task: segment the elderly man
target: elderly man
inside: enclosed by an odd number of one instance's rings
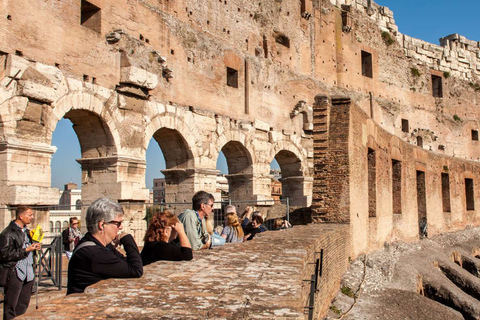
[[[74,249],[75,248],[82,237],[82,235],[78,227],[79,223],[78,219],[75,217],[71,217],[69,220],[70,224],[71,225],[62,232],[62,237],[64,248],[65,253],[69,261],[71,257]]]
[[[4,306],[3,319],[11,319],[25,313],[29,304],[34,282],[33,255],[33,251],[41,249],[40,243],[32,243],[27,226],[33,219],[33,212],[30,207],[20,206],[16,210],[16,217],[0,235],[0,276],[6,281],[4,285]]]
[[[214,199],[213,195],[204,191],[199,191],[192,197],[192,209],[187,209],[177,217],[184,226],[186,234],[191,244],[193,250],[209,249],[211,245],[212,238],[207,231],[205,218],[207,218],[211,215],[213,211]]]
[[[67,294],[78,293],[84,292],[85,288],[101,280],[111,278],[138,278],[142,276],[143,272],[143,263],[136,244],[133,238],[130,234],[118,234],[122,227],[124,213],[122,207],[116,202],[106,198],[101,198],[93,202],[87,210],[86,219],[88,233],[82,239],[78,244],[74,251],[68,267],[68,275]],[[126,253],[126,259],[121,253],[117,251],[112,243],[115,239],[117,244],[122,244]]]

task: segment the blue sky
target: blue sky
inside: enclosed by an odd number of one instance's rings
[[[439,44],[439,39],[453,33],[457,33],[466,37],[471,40],[480,41],[480,34],[478,13],[480,12],[480,0],[464,0],[460,1],[456,0],[375,0],[377,4],[388,7],[393,11],[395,20],[400,32],[404,34],[430,42],[435,44]]]
[[[480,41],[480,30],[477,16],[480,11],[480,0],[464,0],[460,1],[444,0],[377,0],[376,2],[380,5],[389,7],[394,13],[394,17],[401,33],[439,45],[439,38],[455,33],[461,34],[471,40]],[[52,144],[58,148],[52,159],[52,186],[63,190],[63,185],[71,181],[81,186],[81,172],[80,165],[74,160],[81,157],[79,143],[70,121],[63,118],[58,124],[53,136]],[[160,172],[165,166],[163,155],[157,143],[151,139],[147,152],[147,170],[146,177],[147,187],[151,189],[153,178],[164,176]],[[217,164],[217,169],[224,173],[228,171],[225,158],[221,152]],[[278,168],[275,160],[272,166]]]

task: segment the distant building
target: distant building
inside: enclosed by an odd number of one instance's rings
[[[229,193],[229,186],[227,178],[223,175],[218,175],[216,179],[216,194],[214,194],[216,201],[220,201],[225,202],[223,201],[228,201]]]
[[[71,182],[64,185],[64,190],[60,192],[58,206],[50,211],[50,215],[49,230],[51,235],[58,235],[69,225],[69,221],[70,217],[77,217],[81,225],[81,211],[83,204],[81,198],[81,189],[78,189],[77,184]]]
[[[274,178],[271,178],[271,193],[272,199],[276,201],[280,201],[282,198],[282,183],[278,180]]]
[[[165,203],[165,178],[155,178],[157,179],[153,179],[153,203],[156,204],[161,203]]]

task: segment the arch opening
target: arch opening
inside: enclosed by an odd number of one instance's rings
[[[252,158],[249,151],[239,141],[230,141],[224,145],[221,150],[226,160],[228,174],[224,176],[228,179],[228,198],[234,201],[245,200],[252,200],[254,196],[253,191],[253,173]],[[223,170],[218,167],[219,161],[217,162],[217,169]]]
[[[280,169],[279,176],[281,177],[278,179],[281,183],[281,195],[282,199],[289,198],[290,204],[294,206],[308,206],[308,200],[307,191],[311,182],[307,181],[302,170],[302,163],[295,153],[287,150],[281,150],[275,155],[274,160],[276,160]]]
[[[147,149],[148,156],[154,155],[154,159],[147,158],[147,172],[146,179],[151,180],[146,182],[147,187],[151,184],[153,193],[152,203],[173,202],[185,202],[190,200],[194,191],[194,157],[192,151],[187,142],[180,132],[174,129],[165,128],[161,128],[154,133]],[[151,173],[151,165],[155,160],[155,169]],[[152,147],[154,140],[159,149]],[[152,148],[156,150],[155,152],[149,152]]]

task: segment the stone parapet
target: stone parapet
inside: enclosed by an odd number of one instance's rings
[[[334,295],[339,287],[340,278],[347,268],[350,249],[350,240],[347,226],[337,225],[306,225],[287,230],[263,233],[251,241],[243,244],[229,245],[219,249],[195,253],[193,262],[175,262],[161,261],[145,267],[143,277],[139,279],[114,279],[103,281],[88,288],[85,294],[78,294],[59,299],[40,307],[37,311],[24,315],[23,319],[56,319],[60,318],[81,319],[92,317],[102,319],[111,317],[153,319],[163,318],[194,319],[307,319],[311,285],[310,281],[315,273],[316,260],[324,257],[317,284],[317,293],[313,296],[315,303],[312,312],[313,319],[319,319],[324,315]]]

